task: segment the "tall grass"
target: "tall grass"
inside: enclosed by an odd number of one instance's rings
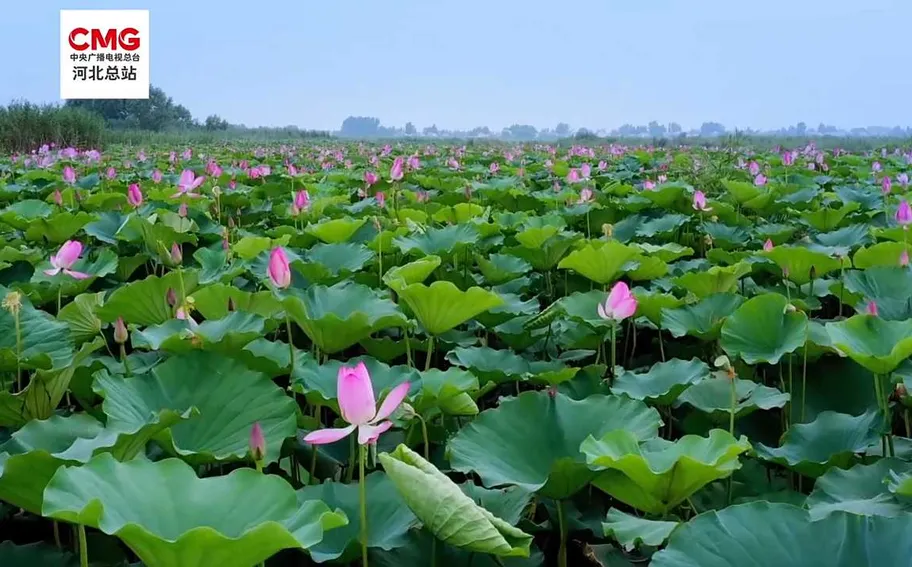
[[[54,105],[40,105],[24,101],[15,101],[5,107],[0,107],[0,151],[9,152],[24,152],[33,150],[44,144],[54,143],[61,147],[97,148],[101,145],[105,128],[104,121],[101,117],[83,109],[63,107]]]

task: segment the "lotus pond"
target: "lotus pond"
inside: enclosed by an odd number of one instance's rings
[[[865,155],[809,147],[765,153],[747,150],[469,145],[326,144],[301,147],[112,148],[102,152],[47,148],[0,162],[0,566],[45,566],[239,567],[328,564],[336,565],[494,567],[651,565],[657,567],[912,565],[912,442],[908,390],[912,385],[912,280],[907,229],[912,213],[905,198],[912,155],[892,148]]]

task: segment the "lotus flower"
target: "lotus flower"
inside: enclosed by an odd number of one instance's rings
[[[603,160],[600,160],[598,164],[598,169],[601,171],[603,171],[607,169],[607,162]]]
[[[185,160],[190,160],[192,157],[192,152],[191,148],[186,148],[182,154],[182,158]]]
[[[891,193],[892,186],[892,182],[890,176],[885,176],[882,180],[881,184],[882,186],[882,192],[885,196]]]
[[[907,173],[904,172],[897,175],[897,182],[904,188],[908,186],[909,182],[909,177]]]
[[[910,260],[908,251],[904,249],[902,253],[901,253],[899,262],[901,267],[905,267],[909,265],[909,260]]]
[[[337,389],[338,401],[342,417],[349,425],[343,428],[330,428],[314,431],[303,438],[304,442],[316,445],[332,443],[341,440],[358,429],[358,444],[365,445],[376,442],[380,435],[392,427],[392,421],[385,420],[401,405],[410,387],[408,382],[400,384],[389,393],[378,409],[376,403],[370,375],[363,361],[355,367],[340,366],[337,377]]]
[[[182,172],[178,184],[179,191],[171,196],[173,198],[183,195],[191,197],[200,197],[199,193],[193,193],[193,190],[198,188],[205,181],[206,177],[202,176],[197,177],[192,170],[187,169]]]
[[[429,195],[427,191],[423,190],[418,190],[416,196],[418,202],[421,203],[427,203],[429,200]]]
[[[251,429],[249,440],[249,448],[251,456],[256,463],[262,463],[266,454],[266,442],[262,428],[258,422],[255,421]]]
[[[867,314],[877,317],[878,315],[878,310],[877,305],[875,301],[872,300],[867,303],[865,310]]]
[[[180,246],[175,242],[172,245],[170,253],[170,259],[173,265],[177,266],[181,264],[182,260],[182,251]]]
[[[763,250],[768,252],[769,251],[773,250],[774,246],[774,245],[771,239],[767,239],[764,244],[763,246]]]
[[[653,181],[649,180],[646,180],[643,185],[644,190],[651,190],[655,189],[656,185]]]
[[[567,182],[573,184],[571,183],[576,183],[580,181],[580,176],[579,171],[575,168],[571,168],[567,175]]]
[[[598,305],[598,313],[601,318],[616,321],[620,321],[633,315],[637,308],[637,301],[634,295],[630,291],[626,283],[622,282],[618,282],[612,288],[605,302]]]
[[[907,201],[903,199],[900,202],[899,206],[895,215],[896,221],[901,225],[906,226],[912,223],[912,209]]]
[[[381,191],[375,194],[375,198],[377,202],[377,205],[381,208],[385,208],[385,193]]]
[[[53,199],[56,205],[58,206],[62,206],[63,204],[63,199],[62,194],[59,189],[55,189],[55,190],[53,194]]]
[[[373,185],[377,183],[379,179],[378,175],[371,171],[366,171],[364,174],[364,181],[368,187]]]
[[[419,169],[420,167],[420,162],[418,157],[414,155],[408,158],[407,163],[408,167],[411,169]]]
[[[284,289],[290,286],[291,282],[291,273],[288,259],[282,247],[277,247],[271,250],[268,267],[268,275],[273,285],[280,289]]]
[[[185,218],[186,217],[188,212],[188,208],[186,203],[181,203],[178,209],[178,214],[181,218]]]
[[[114,330],[113,337],[116,343],[121,344],[121,345],[126,343],[128,339],[128,332],[122,317],[118,317],[114,324]]]
[[[134,207],[139,207],[143,202],[143,195],[140,188],[138,184],[134,183],[129,186],[128,191],[127,198],[130,205]]]
[[[874,161],[872,164],[872,171],[876,172],[880,172],[882,170],[882,166],[879,161]]]
[[[707,207],[707,204],[705,195],[701,190],[696,190],[693,196],[693,208],[698,211],[712,211],[711,207]]]
[[[161,182],[163,178],[163,175],[160,170],[156,169],[152,172],[151,177],[152,181],[157,184]]]
[[[309,193],[305,190],[299,190],[294,196],[292,207],[293,214],[297,215],[308,208],[309,208],[310,202]]]
[[[754,179],[754,184],[757,186],[762,186],[766,185],[767,181],[767,177],[762,174],[757,174],[755,178]]]
[[[116,178],[117,172],[116,174],[116,169],[113,167],[108,167],[106,171],[106,178],[109,180]]]
[[[588,188],[583,188],[580,192],[578,203],[581,204],[589,203],[593,197],[593,193],[591,189],[587,187]]]
[[[401,180],[404,176],[403,167],[404,169],[404,160],[400,157],[396,157],[394,161],[390,171],[390,176],[391,180],[396,181]]]
[[[74,169],[70,166],[67,166],[63,169],[62,176],[64,182],[70,185],[74,184],[76,181],[76,174]]]
[[[69,240],[62,245],[56,254],[50,257],[50,262],[53,268],[43,272],[49,276],[54,276],[62,272],[76,279],[85,279],[91,276],[88,274],[71,270],[71,267],[75,264],[82,252],[82,246],[81,242]]]
[[[499,164],[496,162],[492,162],[489,167],[489,170],[491,174],[496,174],[499,170]]]
[[[458,161],[454,158],[449,158],[447,162],[447,164],[449,168],[454,170],[458,170],[460,166]]]
[[[583,163],[580,169],[581,174],[584,179],[588,179],[591,175],[591,166],[587,163]]]
[[[749,171],[752,176],[757,176],[760,172],[760,168],[759,164],[755,161],[751,161],[749,165]]]

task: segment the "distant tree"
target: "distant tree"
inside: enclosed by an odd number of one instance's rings
[[[411,122],[407,122],[405,126],[405,134],[408,136],[413,136],[417,135],[417,130],[413,123]]]
[[[69,100],[65,103],[67,107],[83,108],[102,116],[109,127],[118,128],[133,128],[145,130],[159,131],[175,129],[186,129],[196,126],[190,111],[183,106],[174,102],[172,98],[166,95],[162,89],[151,86],[148,99],[99,99]]]
[[[437,136],[439,133],[438,129],[435,124],[431,125],[431,126],[423,128],[422,132],[424,136]]]
[[[536,139],[538,133],[536,127],[529,125],[514,124],[509,127],[504,129],[504,136],[516,140],[532,140]]]
[[[721,124],[716,122],[704,122],[700,128],[700,136],[705,137],[714,137],[723,135],[726,131],[725,127]]]
[[[656,121],[651,121],[648,125],[648,134],[654,138],[659,138],[665,135],[667,130],[664,124],[660,124]]]
[[[570,128],[569,124],[561,122],[562,123],[558,123],[555,129],[555,134],[559,137],[567,137],[570,133]]]
[[[807,125],[803,122],[798,122],[795,127],[795,135],[799,137],[804,137],[807,133]]]
[[[682,131],[681,125],[675,122],[670,122],[668,125],[668,133],[673,135],[676,134],[680,134]]]
[[[229,126],[228,122],[217,115],[214,114],[209,116],[205,119],[204,126],[207,131],[226,130]]]
[[[344,120],[340,129],[340,135],[344,137],[377,137],[379,134],[380,123],[379,119],[374,117],[354,116],[349,116]]]
[[[470,136],[475,137],[486,136],[490,136],[491,134],[489,127],[485,126],[480,127],[476,127],[472,129],[469,133]]]

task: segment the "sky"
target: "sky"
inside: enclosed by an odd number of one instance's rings
[[[470,129],[485,125],[496,129],[516,123],[552,128],[559,122],[595,129],[677,120],[685,129],[696,128],[704,121],[718,121],[730,127],[776,128],[804,121],[813,128],[821,121],[838,127],[912,125],[912,77],[906,33],[912,19],[911,0],[572,0],[461,0],[457,3],[431,0],[220,0],[7,0],[0,11],[0,52],[5,53],[0,85],[0,105],[20,97],[37,102],[58,102],[59,9],[150,9],[152,82],[201,119],[212,113],[236,124],[338,129],[348,115],[375,116],[385,125]]]

